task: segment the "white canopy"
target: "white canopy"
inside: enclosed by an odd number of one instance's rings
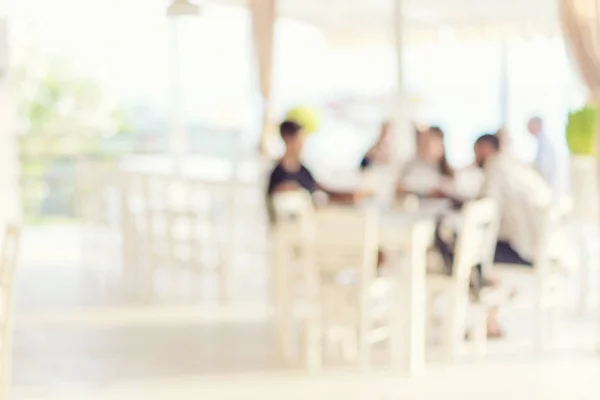
[[[483,38],[503,37],[507,35],[528,37],[554,35],[560,32],[557,1],[553,0],[402,0],[405,36],[408,42],[432,39],[437,38],[440,33],[451,32],[458,37]],[[319,27],[334,41],[340,43],[351,43],[390,40],[395,0],[277,0],[277,16],[301,20]],[[212,0],[218,3],[245,5],[251,0]]]

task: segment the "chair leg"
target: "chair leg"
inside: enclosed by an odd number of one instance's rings
[[[357,352],[358,344],[358,336],[356,331],[352,329],[348,329],[344,338],[342,342],[342,353],[344,361],[348,363],[354,362],[358,357],[358,350]]]
[[[541,354],[544,350],[546,346],[545,341],[546,338],[544,334],[544,304],[545,300],[540,286],[536,294],[535,293],[533,316],[532,320],[533,324],[533,349],[536,354]]]
[[[486,308],[482,305],[478,305],[476,308],[475,317],[472,332],[473,348],[474,352],[473,353],[476,357],[480,357],[484,356],[487,352],[487,325],[488,313]]]
[[[307,368],[309,372],[317,372],[322,368],[323,350],[323,328],[320,319],[310,319],[307,326],[305,346],[306,362]]]
[[[219,300],[221,304],[225,306],[230,305],[231,301],[231,272],[233,253],[232,243],[228,243],[226,251],[223,252],[219,264],[218,274],[219,290]],[[227,238],[228,242],[232,240],[231,238]]]
[[[285,362],[290,362],[297,357],[298,340],[296,318],[293,300],[285,293],[279,293],[277,303],[275,306],[276,329],[279,339],[280,348],[282,357]]]
[[[549,317],[548,342],[549,346],[553,347],[556,346],[558,325],[560,321],[561,311],[561,303],[559,287],[555,287],[551,293],[552,297],[552,304],[550,304],[549,313]]]
[[[358,334],[358,359],[360,367],[367,370],[371,364],[371,347],[370,336],[371,326],[368,309],[369,301],[369,294],[367,289],[363,288],[361,291],[362,304],[359,313]]]
[[[296,359],[297,353],[297,344],[298,342],[296,332],[295,320],[289,316],[284,316],[281,318],[280,331],[280,335],[281,347],[282,355],[285,362],[290,362]]]
[[[447,320],[444,325],[444,344],[446,355],[450,361],[454,361],[458,355],[463,344],[466,330],[466,310],[468,302],[466,290],[464,295],[455,293],[452,307]]]

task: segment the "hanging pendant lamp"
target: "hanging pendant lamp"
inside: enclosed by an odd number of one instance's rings
[[[172,0],[172,1],[167,10],[167,14],[169,17],[190,16],[195,16],[199,15],[200,11],[200,5],[196,4],[189,0]]]

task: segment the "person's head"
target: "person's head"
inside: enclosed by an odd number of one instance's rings
[[[542,133],[543,129],[543,121],[540,117],[536,116],[530,119],[527,126],[529,133],[536,137],[537,137]]]
[[[284,142],[286,147],[286,151],[288,154],[295,155],[299,157],[302,151],[304,138],[302,126],[292,121],[288,121],[286,120],[280,124],[280,133],[281,137]]]
[[[484,134],[477,139],[474,146],[475,160],[479,167],[483,167],[488,159],[493,156],[497,154],[500,150],[500,141],[497,135],[491,134]]]
[[[453,170],[450,166],[447,160],[444,141],[444,132],[440,127],[432,126],[428,130],[421,133],[423,136],[422,140],[423,152],[421,156],[425,158],[426,161],[437,164],[439,167],[439,172],[444,175],[449,177],[453,176]]]

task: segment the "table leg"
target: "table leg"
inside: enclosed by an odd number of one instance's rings
[[[409,376],[417,373],[424,368],[425,360],[425,350],[426,340],[425,336],[426,326],[426,253],[428,245],[431,241],[434,227],[430,222],[423,222],[415,225],[412,229],[409,240],[408,255],[408,268],[401,269],[405,272],[399,275],[400,289],[395,295],[395,307],[400,317],[394,325],[394,336],[398,335],[396,339],[392,341],[397,343],[392,350],[393,363],[405,370]]]

